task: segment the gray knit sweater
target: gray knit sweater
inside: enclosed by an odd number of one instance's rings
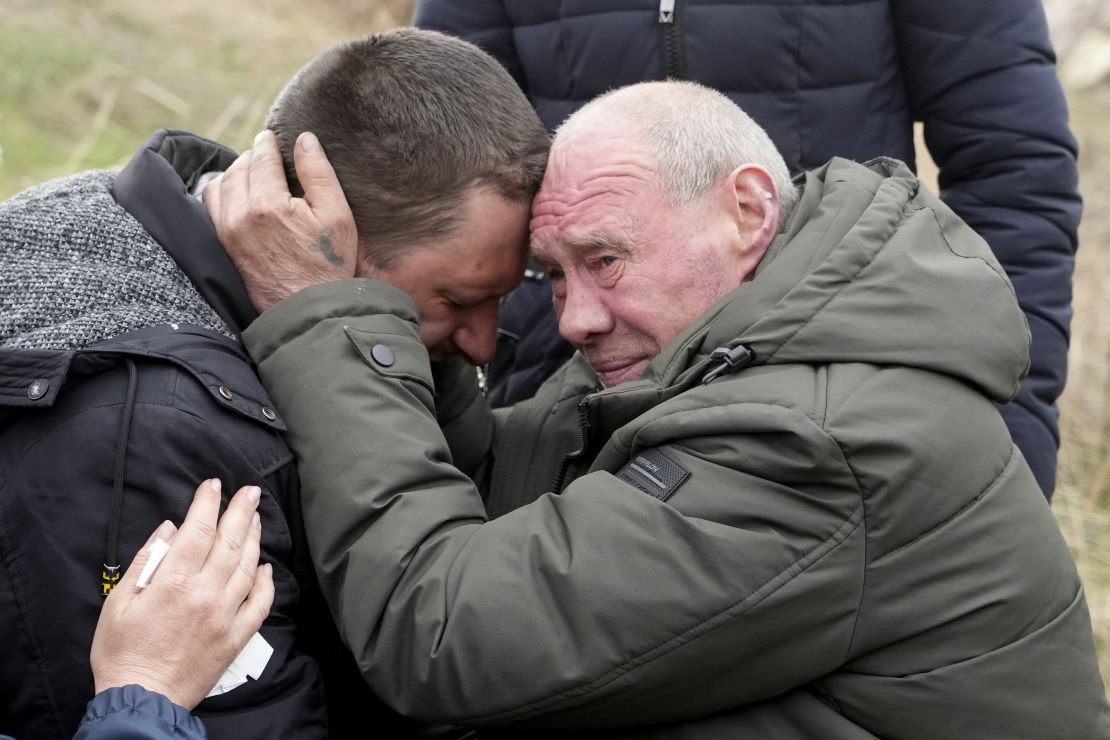
[[[115,174],[105,171],[90,171],[40,184],[0,204],[0,347],[36,349],[76,349],[133,330],[160,324],[191,324],[235,337],[233,333],[206,302],[183,272],[147,231],[113,199],[110,189]]]

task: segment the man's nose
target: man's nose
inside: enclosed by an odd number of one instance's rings
[[[559,332],[570,343],[580,346],[588,343],[590,339],[610,332],[613,328],[613,317],[609,309],[596,293],[597,287],[586,281],[578,283],[568,283],[559,314]]]
[[[470,308],[465,318],[456,328],[451,337],[452,342],[461,354],[472,364],[481,365],[490,361],[494,355],[496,344],[499,302],[492,300]]]

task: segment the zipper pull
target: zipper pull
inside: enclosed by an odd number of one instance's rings
[[[755,352],[745,345],[741,344],[732,348],[725,346],[719,347],[711,353],[710,359],[719,361],[719,363],[706,372],[702,379],[702,384],[708,384],[722,375],[732,373],[744,368],[751,364],[756,358]]]
[[[577,420],[580,443],[579,449],[564,456],[557,471],[552,490],[555,494],[560,494],[571,464],[585,456],[588,450],[589,434],[590,425],[588,400],[584,399],[579,404],[577,410]]]
[[[658,22],[660,24],[673,24],[674,20],[674,13],[676,0],[660,0]]]

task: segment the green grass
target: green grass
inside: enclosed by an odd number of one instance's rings
[[[238,149],[247,146],[263,122],[268,107],[285,82],[303,63],[338,40],[376,30],[408,16],[406,3],[394,3],[393,13],[367,2],[312,4],[281,0],[192,5],[114,0],[88,2],[0,0],[0,199],[45,179],[80,170],[119,166],[159,127],[177,127],[209,136]]]

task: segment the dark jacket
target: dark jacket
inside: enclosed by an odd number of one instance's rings
[[[1082,584],[1058,526],[994,406],[1016,394],[1027,368],[1028,333],[1011,287],[985,243],[895,161],[833,162],[807,175],[800,203],[752,278],[709,308],[649,364],[643,378],[602,390],[579,354],[529,400],[491,416],[474,387],[473,372],[432,374],[411,298],[379,281],[351,280],[306,289],[265,312],[243,335],[264,382],[290,419],[289,441],[301,462],[303,510],[319,580],[367,679],[393,706],[411,715],[479,725],[510,725],[510,738],[547,728],[578,738],[582,728],[599,728],[599,737],[832,739],[915,738],[1109,738],[1110,712],[1098,668]],[[479,485],[501,516],[488,521]]]
[[[261,633],[275,649],[262,678],[201,703],[195,710],[214,738],[325,737],[326,725],[320,670],[302,649],[294,623],[308,619],[297,583],[308,584],[308,602],[315,592],[300,520],[299,487],[291,453],[279,434],[285,427],[235,336],[256,314],[200,203],[185,190],[202,171],[227,168],[236,155],[228,149],[179,131],[158,133],[117,176],[90,172],[29,191],[0,206],[5,268],[9,274],[20,262],[19,244],[35,244],[33,272],[54,270],[51,252],[61,263],[94,262],[97,248],[106,260],[149,249],[147,256],[134,263],[141,272],[119,276],[110,265],[87,264],[91,275],[103,266],[107,300],[85,294],[83,285],[24,285],[4,297],[3,325],[22,327],[24,338],[58,327],[79,339],[54,348],[13,348],[10,336],[0,349],[0,631],[6,642],[0,667],[0,730],[22,738],[70,738],[94,693],[88,654],[104,592],[162,520],[182,521],[199,481],[219,476],[227,496],[246,483],[261,486],[262,560],[272,563],[277,595]],[[163,322],[135,328],[134,323],[162,313],[210,317],[209,327]],[[41,289],[54,299],[52,326],[34,324]],[[173,281],[178,303],[153,300],[151,286]],[[91,336],[110,322],[130,330],[104,337]],[[100,303],[97,318],[78,304],[78,298]],[[330,624],[317,604],[317,622]]]
[[[725,92],[767,130],[793,172],[814,168],[836,155],[861,162],[882,155],[914,163],[913,121],[923,121],[926,145],[938,165],[942,199],[988,241],[1013,283],[1032,332],[1032,367],[1020,394],[1002,410],[1010,430],[1047,496],[1053,491],[1058,441],[1056,400],[1064,387],[1071,304],[1071,281],[1081,205],[1077,189],[1076,144],[1068,129],[1065,99],[1057,78],[1042,5],[1036,0],[867,0],[802,0],[774,3],[708,0],[676,0],[670,22],[660,22],[660,0],[419,0],[413,23],[458,35],[481,46],[504,64],[531,99],[543,122],[552,129],[587,100],[617,86],[669,76],[697,81]],[[547,358],[554,324],[531,315],[537,305],[547,310],[550,295],[542,285],[526,284],[522,296],[513,296],[505,323],[539,327],[537,339],[524,334],[517,348],[507,336],[491,380],[494,400],[510,402],[527,397],[570,351]]]

